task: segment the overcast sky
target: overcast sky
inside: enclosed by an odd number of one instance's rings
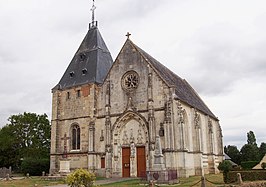
[[[239,149],[246,141],[246,133],[251,130],[255,133],[258,145],[262,142],[266,142],[266,0],[260,0],[165,0],[96,0],[96,10],[95,14],[99,29],[114,60],[126,39],[125,34],[130,31],[132,41],[178,75],[187,80],[219,119],[223,130],[224,144],[237,145]],[[25,111],[51,115],[51,88],[57,84],[86,34],[91,17],[92,0],[0,0],[0,126],[6,125],[9,115],[21,113]]]

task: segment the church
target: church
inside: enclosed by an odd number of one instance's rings
[[[52,90],[51,150],[50,155],[50,175],[66,174],[78,168],[83,168],[95,172],[98,176],[111,177],[142,177],[153,171],[175,171],[174,175],[185,177],[219,172],[217,166],[223,159],[223,150],[222,133],[218,118],[212,112],[186,80],[181,78],[155,59],[149,54],[131,41],[129,32],[127,38],[114,62],[99,30],[97,21],[92,20],[89,25],[89,29],[86,35],[58,84]]]

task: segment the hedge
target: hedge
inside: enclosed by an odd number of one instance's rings
[[[259,161],[244,161],[246,162],[241,162],[241,167],[244,169],[251,169],[259,163]]]
[[[43,171],[45,171],[47,174],[49,171],[50,163],[49,159],[37,159],[27,158],[22,161],[21,168],[22,172],[25,174],[29,173],[32,176],[41,176]]]
[[[229,183],[233,183],[237,181],[237,173],[240,173],[243,181],[253,181],[262,180],[266,180],[266,171],[264,170],[250,170],[248,171],[230,171],[228,175],[228,181]]]

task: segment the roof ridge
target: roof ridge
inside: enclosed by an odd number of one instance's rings
[[[157,72],[157,73],[168,86],[171,87],[171,85],[169,85],[169,84],[161,75],[158,71],[156,67],[154,67],[152,63],[150,63],[149,59],[145,56],[148,55],[148,57],[153,59],[154,60],[159,64],[163,66],[163,68],[169,69],[166,67],[150,55],[135,44],[129,39],[127,40],[130,40],[131,43],[134,48],[138,51],[148,64],[152,67],[155,72]]]

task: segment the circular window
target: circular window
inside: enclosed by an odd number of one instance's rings
[[[130,71],[126,73],[125,73],[122,78],[122,87],[127,91],[131,91],[137,88],[139,83],[139,78],[138,74],[134,71]]]

